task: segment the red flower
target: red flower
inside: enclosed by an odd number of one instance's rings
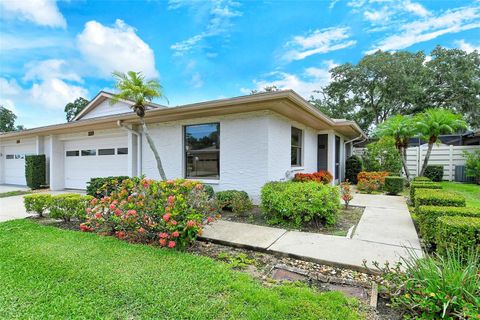
[[[187,221],[187,224],[186,224],[188,228],[194,228],[192,227],[196,226],[196,222],[192,220]]]
[[[176,226],[177,225],[177,221],[176,220],[172,220],[170,223],[171,225]]]
[[[122,239],[124,238],[126,234],[125,233],[124,231],[118,231],[114,234],[116,234],[117,238]]]
[[[144,232],[145,234],[145,229],[142,227],[141,226],[138,230],[138,232],[143,234]]]
[[[160,238],[159,243],[161,246],[165,246],[167,242],[165,239],[161,239]]]
[[[117,217],[121,215],[122,211],[120,209],[116,209],[114,213],[116,215],[114,216],[118,216]]]
[[[81,231],[85,232],[89,231],[90,228],[86,225],[84,224],[80,224],[80,227]]]
[[[97,219],[103,218],[101,217],[103,216],[99,213],[97,213],[93,216]]]
[[[164,232],[165,233],[161,233],[160,232],[159,237],[163,239],[168,238],[168,234]]]
[[[95,205],[98,201],[98,200],[99,199],[95,198],[91,200],[90,203],[91,205]]]
[[[174,248],[176,246],[176,242],[174,241],[169,241],[168,244],[169,249],[170,248]]]
[[[210,216],[207,218],[207,222],[210,223],[214,221],[214,218]]]
[[[172,237],[176,237],[174,238],[179,237],[179,235],[180,235],[178,231],[174,231],[172,234]]]
[[[137,214],[136,210],[131,209],[133,210],[128,210],[127,213],[127,218],[130,216],[136,216]]]
[[[170,219],[171,215],[172,214],[166,213],[167,214],[163,215],[163,220],[166,222]]]
[[[115,204],[111,203],[113,204],[110,204],[109,208],[112,210],[114,210],[116,208]]]
[[[170,205],[173,204],[173,203],[175,199],[176,198],[172,195],[170,195],[167,200],[167,201]]]

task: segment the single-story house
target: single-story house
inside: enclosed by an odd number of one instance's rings
[[[367,138],[355,122],[329,118],[293,91],[287,90],[203,102],[173,107],[167,107],[151,103],[144,117],[156,145],[168,178],[183,178],[200,180],[213,186],[216,191],[231,189],[245,190],[257,201],[260,189],[268,181],[289,179],[297,172],[331,171],[337,183],[344,175],[345,160],[352,152],[352,142]],[[112,94],[101,91],[72,122],[0,134],[0,184],[25,185],[24,156],[31,154],[45,154],[47,159],[47,182],[52,190],[71,189],[85,189],[89,178],[120,175],[137,176],[142,175],[155,179],[159,178],[155,159],[142,131],[138,117],[130,108],[132,101],[123,101],[111,106]]]

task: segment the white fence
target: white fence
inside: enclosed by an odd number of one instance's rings
[[[455,180],[455,166],[461,166],[465,165],[465,159],[463,155],[464,151],[472,152],[474,150],[479,150],[480,146],[463,146],[441,145],[438,146],[434,145],[428,164],[429,165],[443,165],[444,171],[443,179],[452,181]],[[412,177],[418,176],[422,166],[428,147],[427,143],[419,147],[410,147],[407,151],[407,165],[409,172]],[[354,148],[354,154],[361,156],[364,152],[364,148]]]

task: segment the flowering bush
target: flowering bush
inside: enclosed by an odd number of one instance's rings
[[[384,188],[385,182],[385,177],[390,174],[387,172],[367,172],[363,171],[358,174],[357,179],[358,180],[357,185],[357,189],[364,192],[370,193],[377,190]]]
[[[133,242],[148,243],[156,243],[163,247],[174,248],[183,248],[189,245],[202,231],[203,224],[212,221],[219,211],[214,199],[211,199],[203,184],[195,181],[181,180],[155,181],[146,179],[138,180],[126,179],[121,184],[119,188],[108,196],[98,199],[93,199],[87,209],[87,221],[80,226],[83,231],[97,232],[106,235],[113,235],[118,238]]]
[[[353,199],[353,198],[350,181],[349,183],[348,179],[347,181],[341,183],[340,186],[341,193],[341,197],[345,204],[345,208],[348,209],[349,202]]]
[[[324,170],[320,170],[322,171],[311,173],[296,173],[293,180],[297,182],[315,181],[326,184],[332,182],[333,178],[332,174],[329,172]]]

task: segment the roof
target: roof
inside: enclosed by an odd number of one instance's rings
[[[291,89],[282,91],[270,92],[202,102],[172,107],[167,107],[155,105],[145,112],[145,123],[154,123],[204,117],[217,116],[263,110],[270,110],[318,130],[329,130],[333,129],[349,138],[361,137],[366,138],[365,134],[354,121],[340,119],[334,120],[325,115]],[[112,128],[117,126],[117,122],[121,121],[126,124],[139,124],[139,118],[133,113],[129,112],[87,119],[82,119],[80,115],[76,121],[29,129],[23,131],[11,132],[0,134],[0,140],[39,135],[50,135]],[[94,98],[92,102],[100,95],[105,97],[112,94],[102,91]]]

